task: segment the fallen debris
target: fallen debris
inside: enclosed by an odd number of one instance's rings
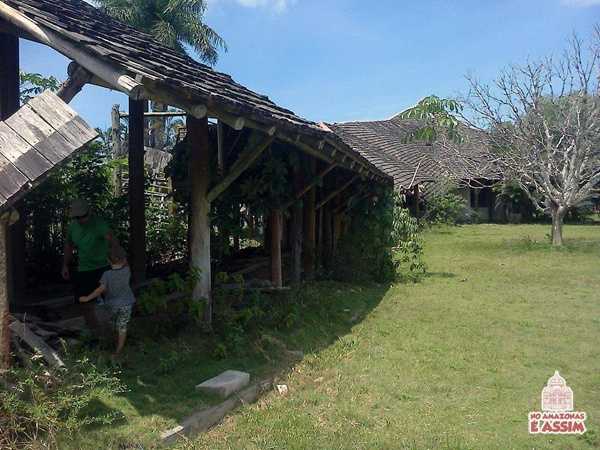
[[[64,367],[65,365],[59,356],[57,352],[48,345],[46,343],[43,339],[36,334],[25,324],[17,319],[14,320],[9,327],[12,332],[26,343],[31,348],[37,352],[39,352],[49,364],[55,367]]]
[[[228,413],[238,406],[256,401],[260,395],[268,390],[272,384],[272,380],[268,379],[254,384],[235,395],[218,405],[204,409],[183,420],[181,424],[161,434],[161,440],[165,445],[173,442],[180,437],[185,436],[189,437],[208,430],[221,422]]]
[[[283,396],[287,395],[289,391],[288,386],[286,385],[276,385],[276,388],[279,394]]]

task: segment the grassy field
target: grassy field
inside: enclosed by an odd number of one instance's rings
[[[432,230],[426,234],[427,277],[419,284],[352,286],[330,283],[307,288],[306,296],[319,299],[305,304],[302,325],[278,336],[291,348],[305,351],[304,361],[293,365],[256,358],[256,348],[234,361],[204,361],[201,353],[190,350],[169,377],[141,374],[139,369],[129,371],[128,384],[137,386],[131,394],[106,402],[110,407],[123,411],[129,420],[112,429],[91,431],[76,445],[90,446],[100,438],[105,444],[143,441],[147,447],[159,431],[207,401],[193,392],[193,385],[209,374],[226,367],[250,370],[255,375],[284,367],[278,382],[289,385],[289,396],[271,393],[257,403],[238,410],[220,426],[194,440],[178,444],[179,448],[301,449],[446,448],[484,449],[535,448],[586,449],[600,446],[600,226],[567,226],[565,248],[554,251],[546,242],[547,226],[527,225],[514,226],[478,225]],[[559,370],[575,393],[575,409],[588,412],[588,433],[582,437],[530,436],[527,431],[527,412],[540,409],[540,391],[555,370]],[[171,343],[173,349],[194,344],[188,343]]]

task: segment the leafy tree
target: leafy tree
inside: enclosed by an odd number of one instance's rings
[[[431,143],[437,140],[441,133],[445,134],[451,140],[459,143],[462,139],[459,130],[460,122],[456,116],[463,110],[462,104],[457,100],[441,98],[434,95],[430,95],[421,100],[413,107],[406,110],[400,114],[400,118],[405,119],[414,119],[422,125],[414,131],[409,137],[410,140],[420,140]]]
[[[46,77],[38,73],[30,73],[22,71],[20,73],[20,97],[21,103],[25,103],[33,97],[38,95],[46,90],[56,91],[58,88],[60,83],[54,76]]]

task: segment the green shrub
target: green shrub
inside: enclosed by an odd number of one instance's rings
[[[402,198],[390,189],[379,193],[376,199],[372,200],[367,199],[354,206],[350,215],[350,226],[348,232],[342,236],[338,245],[333,267],[333,277],[340,281],[357,282],[366,282],[370,281],[385,282],[395,280],[400,274],[399,269],[404,269],[405,273],[412,277],[421,275],[426,270],[422,260],[422,245],[419,235],[419,228],[415,219],[411,217],[409,211],[404,207]]]
[[[68,369],[49,370],[34,357],[32,369],[15,368],[4,374],[4,387],[0,387],[0,448],[25,448],[34,446],[41,448],[55,448],[57,436],[69,437],[84,427],[95,424],[109,424],[122,417],[115,412],[96,413],[92,407],[93,402],[100,398],[117,394],[125,391],[124,387],[113,374],[100,370],[86,358],[69,362]]]
[[[477,214],[468,206],[467,201],[463,197],[452,191],[441,193],[437,193],[430,196],[427,201],[424,219],[431,224],[441,224],[454,225],[470,223],[477,223]]]
[[[419,225],[417,219],[410,215],[410,211],[406,208],[398,201],[396,201],[393,217],[392,239],[395,251],[394,256],[397,266],[398,271],[404,278],[416,281],[426,272],[426,266],[423,260],[423,242]]]

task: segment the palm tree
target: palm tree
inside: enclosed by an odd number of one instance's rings
[[[203,20],[207,5],[207,0],[95,0],[97,5],[107,14],[144,32],[151,34],[157,41],[182,53],[187,54],[186,46],[196,51],[203,62],[213,65],[218,61],[218,50],[227,50],[226,45],[223,39],[211,28],[205,24]]]
[[[160,43],[189,56],[188,48],[195,50],[202,61],[213,66],[218,61],[218,50],[227,50],[225,42],[215,31],[203,22],[204,15],[207,7],[207,0],[95,0],[96,4],[106,13],[117,20],[128,24],[139,30],[150,34]],[[160,149],[164,147],[166,141],[165,134],[165,119],[155,119],[151,125],[153,141],[152,146]],[[153,101],[152,107],[153,111],[167,111],[167,106]]]

